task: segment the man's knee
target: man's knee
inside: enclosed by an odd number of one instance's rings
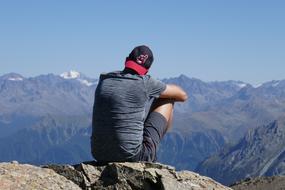
[[[169,120],[171,120],[172,115],[174,107],[174,101],[171,99],[162,99],[162,98],[155,100],[155,101],[152,106],[152,109],[150,109],[154,112],[157,112],[164,116],[168,123]]]

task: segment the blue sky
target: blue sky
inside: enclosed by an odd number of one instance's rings
[[[174,77],[183,74],[206,81],[223,80],[240,80],[256,84],[271,80],[285,79],[285,0],[211,0],[147,0],[143,1],[125,0],[87,0],[83,1],[67,0],[2,0],[0,4],[0,75],[11,72],[16,72],[26,76],[35,76],[41,74],[53,73],[58,74],[73,69],[81,72],[91,77],[98,77],[99,73],[122,69],[125,58],[134,46],[144,44],[150,46],[155,56],[155,62],[149,74],[159,78]]]

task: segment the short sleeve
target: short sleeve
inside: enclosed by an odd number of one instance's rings
[[[153,97],[158,98],[162,92],[166,89],[166,84],[159,80],[153,78],[149,76],[146,79],[145,83],[146,87],[147,94],[149,97]]]

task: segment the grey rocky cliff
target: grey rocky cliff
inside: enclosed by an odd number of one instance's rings
[[[171,190],[175,189],[180,190],[231,190],[208,177],[201,176],[193,172],[185,171],[176,172],[172,167],[156,163],[127,163],[110,163],[106,165],[96,166],[91,162],[88,163],[82,163],[74,166],[68,165],[50,165],[39,167],[25,164],[11,163],[0,163],[0,189],[97,189],[95,190],[105,189],[144,190]]]

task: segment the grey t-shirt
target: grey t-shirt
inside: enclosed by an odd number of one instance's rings
[[[97,161],[125,161],[130,159],[137,155],[141,148],[143,139],[143,134],[144,122],[148,113],[150,103],[153,98],[157,98],[166,87],[166,84],[147,75],[142,76],[129,74],[130,73],[116,72],[111,72],[113,73],[101,74],[99,82],[95,92],[95,98],[93,110],[91,145],[92,154]]]

